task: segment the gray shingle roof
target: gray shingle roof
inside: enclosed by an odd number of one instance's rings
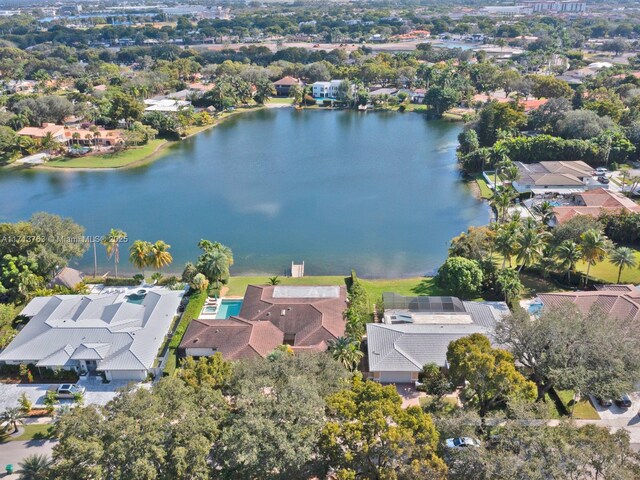
[[[0,355],[0,361],[34,362],[39,366],[51,367],[77,364],[77,360],[96,360],[98,370],[138,370],[151,368],[164,338],[177,311],[183,292],[163,289],[149,290],[141,304],[129,302],[120,294],[66,295],[36,298],[23,310],[32,318],[5,350]]]

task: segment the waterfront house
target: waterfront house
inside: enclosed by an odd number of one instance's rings
[[[305,85],[301,80],[291,76],[286,76],[274,82],[274,86],[276,91],[276,95],[279,96],[285,97],[289,96],[290,90],[295,84],[301,87]]]
[[[49,297],[36,297],[22,310],[21,315],[28,317],[29,321],[8,346],[0,354],[0,361],[10,365],[29,364],[44,368],[74,370],[78,372],[103,373],[107,380],[131,380],[140,381],[146,379],[149,373],[160,374],[155,367],[155,361],[175,316],[183,295],[183,291],[174,291],[158,287],[140,292],[136,289],[108,294],[72,295],[57,295]]]
[[[561,224],[579,215],[585,215],[597,218],[604,213],[640,213],[640,205],[619,192],[615,192],[601,188],[576,194],[573,198],[573,205],[567,205],[557,206],[553,208],[553,217],[551,221],[552,226]]]
[[[314,98],[319,99],[323,99],[334,100],[337,98],[340,86],[344,80],[332,80],[328,82],[322,81],[313,83],[312,88],[312,94]],[[351,85],[352,90],[355,90],[355,86]]]
[[[92,130],[79,128],[67,128],[64,132],[64,137],[69,146],[93,146],[97,145],[102,146],[111,146],[120,145],[125,143],[122,130],[106,130],[102,128],[96,128]]]
[[[511,184],[518,193],[532,193],[537,195],[550,194],[574,194],[597,188],[609,188],[592,177],[593,168],[582,161],[543,161],[545,162],[527,164],[520,162],[515,162],[519,172],[518,179]]]
[[[180,100],[164,97],[158,97],[160,98],[155,98],[144,100],[144,104],[148,106],[144,110],[148,112],[152,111],[156,111],[164,113],[174,113],[179,111],[184,108],[191,106],[191,102],[184,100]]]
[[[195,319],[190,324],[179,347],[180,355],[199,357],[210,356],[219,351],[225,359],[234,360],[246,358],[265,357],[278,346],[285,344],[291,346],[294,352],[317,352],[326,350],[328,342],[342,336],[345,330],[344,312],[347,307],[345,286],[266,286],[248,285],[239,314],[225,319]]]
[[[40,127],[25,127],[17,132],[18,135],[25,136],[35,139],[44,139],[49,133],[53,139],[59,142],[65,142],[65,127],[62,125],[58,125],[54,123],[45,123]]]
[[[419,373],[425,364],[435,363],[443,369],[448,368],[446,353],[450,342],[475,333],[480,333],[492,338],[496,322],[509,313],[508,306],[503,302],[479,302],[463,301],[456,297],[441,297],[431,296],[407,297],[391,293],[383,293],[383,303],[385,308],[383,323],[367,323],[367,355],[369,378],[384,383],[412,383],[417,381]]]

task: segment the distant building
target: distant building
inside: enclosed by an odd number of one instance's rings
[[[552,0],[532,0],[522,2],[524,6],[531,9],[533,13],[586,13],[586,2],[577,0],[564,0],[560,1]]]
[[[191,105],[191,102],[172,99],[170,98],[163,97],[156,99],[148,99],[143,102],[148,106],[144,110],[148,112],[153,111],[157,111],[165,113],[177,112],[183,108],[185,108]]]
[[[367,323],[367,354],[369,377],[383,383],[412,383],[417,381],[419,373],[425,364],[434,363],[443,369],[448,369],[446,354],[450,342],[475,333],[479,333],[492,338],[496,322],[509,313],[509,307],[503,302],[495,302],[487,303],[463,301],[456,297],[406,297],[392,293],[383,293],[383,303],[385,308],[383,323]]]
[[[305,84],[301,80],[291,76],[286,76],[273,83],[276,91],[276,95],[279,96],[285,97],[289,96],[290,90],[294,85],[303,86]]]
[[[337,98],[340,86],[345,80],[332,80],[328,82],[324,81],[315,82],[312,86],[313,97],[317,99],[335,99]],[[351,89],[354,89],[353,85]]]

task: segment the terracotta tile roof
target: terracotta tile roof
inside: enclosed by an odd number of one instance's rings
[[[239,315],[225,320],[211,320],[199,319],[191,322],[180,345],[180,350],[184,351],[188,348],[214,348],[228,359],[248,358],[258,356],[264,357],[286,341],[292,341],[294,351],[324,351],[327,347],[327,342],[343,335],[346,324],[343,314],[347,307],[345,287],[284,287],[288,289],[286,297],[281,295],[281,287],[248,285]],[[335,289],[337,296],[295,296],[296,292],[302,292],[306,295],[315,295],[314,290]]]
[[[538,297],[542,302],[545,307],[552,307],[557,306],[568,301],[574,303],[579,310],[586,313],[595,305],[602,309],[605,313],[621,320],[640,320],[640,292],[632,285],[627,285],[623,286],[608,286],[600,290],[594,291],[553,293],[539,294]],[[617,291],[615,287],[621,288]]]
[[[25,127],[18,131],[17,134],[36,138],[44,138],[47,134],[51,133],[55,137],[62,135],[64,132],[64,126],[50,123],[46,123],[41,127]]]
[[[302,85],[303,83],[302,81],[294,77],[290,76],[286,76],[274,82],[274,85],[287,86],[298,85]]]
[[[554,211],[556,224],[561,224],[578,215],[588,215],[596,218],[605,212],[619,212],[624,210],[629,213],[640,213],[640,206],[632,200],[619,193],[599,188],[594,190],[583,192],[575,195],[577,202],[584,205],[562,206],[554,207]]]

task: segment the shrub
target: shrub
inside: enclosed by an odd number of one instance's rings
[[[471,260],[461,257],[450,257],[446,261],[439,269],[435,279],[436,284],[444,290],[450,292],[452,295],[467,299],[476,296],[480,290],[483,280],[483,273],[477,261]]]

